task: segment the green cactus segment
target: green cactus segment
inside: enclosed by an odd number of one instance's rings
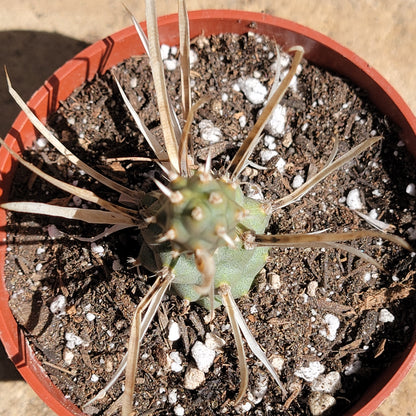
[[[232,295],[236,299],[248,293],[257,274],[265,265],[268,255],[268,248],[257,248],[253,250],[246,250],[243,248],[236,248],[220,247],[214,255],[216,270],[214,285],[217,289],[221,284],[226,283],[231,287]],[[173,270],[175,274],[175,279],[172,285],[172,290],[180,296],[192,302],[197,302],[209,310],[210,306],[208,297],[201,297],[200,293],[196,290],[196,285],[201,283],[200,275],[195,265],[195,261],[193,255],[184,255],[179,256],[178,261]],[[163,264],[170,264],[172,254],[168,251],[161,254]],[[214,297],[214,306],[216,308],[222,304],[219,297]]]
[[[234,239],[236,235],[236,226],[244,214],[244,208],[239,205],[237,201],[238,187],[221,179],[215,179],[200,172],[197,172],[189,178],[179,177],[170,183],[169,188],[173,193],[172,198],[166,198],[156,217],[157,224],[166,232],[170,230],[172,234],[169,238],[179,251],[189,251],[193,252],[197,249],[202,249],[212,253],[216,248],[226,245],[225,241],[221,236],[222,232]]]
[[[237,238],[237,226],[240,225],[257,233],[264,233],[270,218],[264,209],[262,203],[244,196],[239,186],[228,183],[221,179],[202,180],[197,173],[189,178],[180,177],[171,183],[169,187],[173,192],[180,192],[181,198],[176,194],[174,203],[167,197],[156,215],[158,225],[166,232],[171,229],[175,230],[175,238],[168,243],[156,245],[150,245],[163,266],[169,266],[172,261],[172,246],[182,253],[177,260],[174,268],[175,278],[171,288],[180,296],[190,301],[199,303],[208,309],[209,305],[208,298],[197,291],[196,287],[201,284],[201,276],[195,264],[193,252],[198,248],[202,248],[213,253],[216,269],[214,284],[215,288],[226,282],[231,288],[234,298],[238,298],[248,293],[255,277],[265,264],[268,254],[268,248],[257,248],[250,250],[243,248],[241,241]],[[235,241],[235,247],[229,247],[224,240],[217,235],[218,227],[222,228]],[[214,306],[218,307],[221,303],[220,299],[216,297]]]

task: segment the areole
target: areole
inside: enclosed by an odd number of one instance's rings
[[[416,120],[407,106],[394,90],[379,74],[353,53],[324,36],[292,22],[261,14],[235,11],[223,11],[208,10],[189,13],[191,38],[201,34],[209,35],[227,32],[240,33],[251,31],[264,34],[273,38],[286,49],[294,45],[301,45],[305,50],[305,57],[311,62],[334,71],[346,77],[366,91],[379,110],[391,118],[402,129],[402,137],[411,152],[416,156]],[[102,73],[133,54],[137,55],[143,53],[134,28],[130,27],[91,46],[79,54],[57,71],[31,99],[29,104],[43,122],[57,109],[59,102],[64,99],[85,81],[91,80],[96,73]],[[83,413],[56,388],[42,369],[24,338],[24,334],[15,321],[8,306],[8,295],[2,278],[0,285],[0,336],[9,356],[24,377],[42,399],[55,411],[61,415],[82,415]],[[366,392],[358,403],[346,415],[369,415],[395,388],[413,364],[416,358],[415,335],[412,344],[403,354]],[[24,115],[20,113],[6,139],[6,143],[15,150],[30,145],[36,136],[35,130]],[[0,167],[3,181],[1,200],[6,201],[14,173],[15,164],[5,149],[0,149]],[[177,15],[160,18],[159,23],[161,43],[178,44]],[[3,245],[0,259],[4,264],[5,248]],[[1,212],[2,224],[5,225],[5,213]],[[2,237],[5,242],[4,231]]]

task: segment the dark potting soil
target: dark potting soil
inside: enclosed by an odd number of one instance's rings
[[[253,334],[277,369],[290,395],[283,399],[278,387],[254,355],[246,351],[250,372],[249,393],[236,408],[233,402],[240,385],[234,340],[223,308],[219,308],[212,324],[206,323],[207,311],[198,305],[188,304],[173,294],[167,295],[144,340],[140,355],[135,401],[136,414],[189,415],[311,415],[311,401],[337,400],[328,413],[341,415],[408,344],[414,331],[414,256],[390,243],[368,238],[350,243],[353,247],[374,257],[383,267],[385,272],[348,252],[331,248],[272,249],[266,267],[260,272],[249,294],[236,301]],[[69,236],[92,237],[104,228],[55,218],[10,213],[6,274],[11,307],[50,378],[80,408],[107,383],[125,354],[133,311],[154,280],[150,272],[129,267],[128,259],[138,255],[138,230],[125,230],[91,244]],[[415,163],[401,142],[396,128],[368,102],[364,92],[345,80],[305,61],[295,83],[282,100],[287,119],[284,133],[261,141],[252,160],[266,169],[248,166],[240,179],[247,194],[274,200],[290,193],[298,182],[323,168],[334,147],[334,137],[339,139],[339,156],[372,135],[384,136],[383,140],[327,178],[296,203],[275,212],[268,230],[272,233],[336,232],[371,228],[350,206],[356,196],[362,204],[361,211],[395,227],[395,233],[409,239],[415,237]],[[252,34],[240,36],[230,34],[193,40],[192,49],[198,57],[192,68],[193,100],[209,95],[209,102],[198,110],[193,128],[197,160],[203,164],[210,147],[215,171],[226,165],[254,124],[262,105],[252,105],[237,85],[240,78],[253,77],[270,89],[275,76],[276,46],[271,40]],[[61,139],[81,159],[124,185],[147,191],[154,189],[152,177],[162,177],[155,163],[114,159],[124,157],[153,156],[121,100],[110,72],[72,93],[48,123]],[[147,57],[134,57],[113,69],[134,107],[154,134],[161,135]],[[39,140],[33,149],[26,151],[26,158],[59,179],[93,190],[101,196],[117,203],[118,196],[71,166],[59,153]],[[85,204],[18,168],[11,200],[41,201],[65,206]],[[193,389],[184,386],[185,373],[196,366],[190,350],[197,341],[204,342],[214,334],[224,342],[217,349],[215,359],[202,384]],[[102,415],[122,393],[123,376],[102,400],[86,410]],[[208,118],[222,132],[220,141],[211,144],[202,138],[198,122]],[[179,68],[166,72],[170,97],[180,110]],[[171,48],[168,65],[174,64],[178,52]],[[179,340],[168,334],[172,326],[180,330]],[[340,376],[340,384],[329,382]]]

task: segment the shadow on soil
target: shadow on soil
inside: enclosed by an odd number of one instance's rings
[[[84,42],[53,33],[28,31],[8,31],[0,33],[0,67],[6,66],[15,88],[26,101],[34,93],[53,72],[76,54],[89,45]],[[18,108],[7,92],[6,81],[1,68],[0,83],[0,109],[1,113],[0,124],[0,136],[4,137],[19,112]]]
[[[53,72],[76,54],[89,45],[84,42],[53,33],[28,31],[9,31],[0,33],[0,66],[6,66],[15,88],[26,101],[34,93]],[[19,111],[17,106],[8,94],[5,77],[2,72],[0,76],[0,109],[1,113],[0,124],[0,136],[4,137],[11,126]],[[10,360],[9,360],[2,344],[0,342],[0,381],[17,380],[21,377]]]

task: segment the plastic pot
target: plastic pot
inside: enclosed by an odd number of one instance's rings
[[[306,52],[305,57],[312,63],[329,69],[349,79],[368,93],[369,97],[379,110],[395,122],[401,130],[401,137],[410,151],[416,156],[416,119],[402,99],[387,81],[364,61],[352,52],[323,35],[296,23],[263,14],[237,11],[204,10],[190,13],[191,38],[201,34],[209,35],[227,32],[244,33],[251,31],[263,34],[273,38],[286,49],[294,45],[302,45]],[[60,100],[64,100],[78,87],[98,73],[102,73],[132,55],[138,55],[144,52],[133,27],[129,27],[85,49],[53,74],[29,101],[29,105],[42,121],[46,121],[48,115],[56,111]],[[54,386],[36,358],[25,337],[24,331],[17,324],[8,305],[9,294],[5,287],[3,267],[0,271],[0,336],[8,355],[24,378],[47,405],[60,415],[83,415],[82,411],[71,402]],[[405,376],[416,360],[416,333],[410,345],[370,387],[366,390],[361,398],[344,416],[364,416],[371,414],[391,393]],[[36,136],[36,131],[22,112],[16,120],[5,140],[15,150],[31,145]],[[14,174],[16,164],[3,148],[0,151],[0,162],[1,182],[0,197],[2,201],[7,200]],[[161,42],[173,45],[178,43],[178,27],[176,14],[159,18],[160,37]],[[0,212],[1,230],[1,241],[6,242],[5,226],[6,222],[6,212]],[[0,248],[0,264],[4,264],[5,252],[6,248],[4,243]]]

